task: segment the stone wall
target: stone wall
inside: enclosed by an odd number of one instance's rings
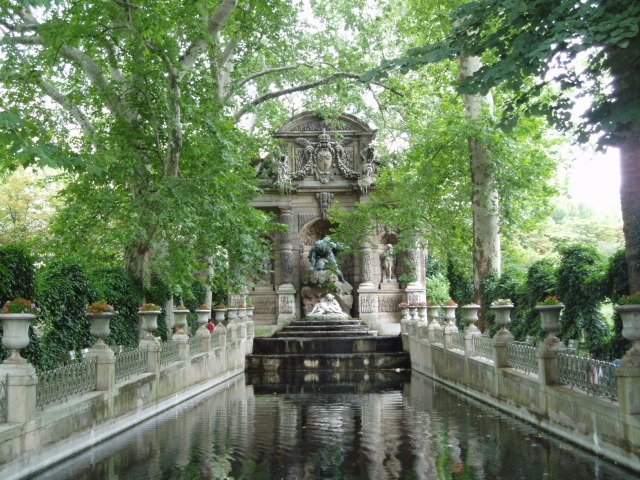
[[[466,355],[464,350],[443,348],[445,344],[431,342],[418,330],[408,335],[408,340],[412,369],[536,426],[560,436],[569,441],[635,470],[640,470],[640,415],[626,413],[619,403],[606,398],[589,395],[582,391],[561,385],[543,385],[537,375],[528,374],[512,368],[497,368],[494,362],[483,358]],[[618,383],[625,380],[618,377]]]
[[[231,377],[243,373],[245,366],[245,355],[249,352],[251,339],[241,329],[231,326],[226,334],[214,333],[209,348],[198,354],[181,353],[181,358],[160,367],[158,371],[139,374],[117,383],[109,391],[93,391],[30,413],[27,421],[23,423],[0,423],[0,478],[5,480],[22,477],[43,469],[71,455],[88,448],[194,396],[224,382]]]

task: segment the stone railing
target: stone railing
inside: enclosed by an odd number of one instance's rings
[[[617,400],[617,387],[616,366],[612,363],[564,353],[558,353],[558,382],[562,384],[568,385],[584,391],[588,393],[607,397],[613,400]]]
[[[528,344],[521,342],[509,342],[507,345],[507,363],[510,367],[531,375],[538,376],[538,367],[537,348]]]
[[[494,344],[493,339],[487,336],[481,335],[474,335],[472,338],[473,352],[473,356],[483,358],[494,362]]]
[[[42,409],[49,405],[64,401],[71,397],[95,390],[97,386],[97,362],[95,357],[90,357],[78,362],[74,362],[64,366],[52,370],[37,372],[38,381],[36,389],[36,404],[37,408]]]
[[[413,369],[537,426],[562,436],[568,440],[634,469],[640,465],[640,403],[638,393],[640,386],[640,367],[637,361],[639,348],[634,344],[617,368],[613,363],[571,355],[566,347],[555,335],[562,306],[543,307],[545,315],[552,310],[555,318],[545,318],[541,323],[547,335],[538,345],[516,342],[507,327],[510,323],[509,312],[513,305],[495,305],[499,328],[493,339],[483,335],[474,325],[477,319],[478,306],[464,306],[463,317],[469,323],[462,334],[447,326],[450,332],[430,331],[428,335],[407,333],[410,357]]]
[[[116,382],[123,381],[133,376],[146,373],[148,367],[147,350],[139,347],[137,348],[133,348],[116,354],[115,359],[115,378]]]
[[[170,363],[179,361],[179,344],[176,342],[170,340],[162,343],[161,348],[161,352],[160,356],[161,360],[161,365],[164,366]]]
[[[81,361],[75,361],[54,370],[38,372],[26,361],[18,363],[6,362],[0,364],[0,471],[0,478],[11,467],[19,478],[30,471],[36,460],[46,464],[48,457],[39,453],[44,448],[63,441],[70,446],[64,455],[71,455],[156,414],[161,409],[168,408],[223,382],[244,371],[246,355],[251,352],[250,322],[237,320],[226,327],[220,326],[212,333],[203,328],[190,337],[183,332],[174,336],[173,340],[161,343],[152,332],[147,332],[137,348],[113,350],[100,338]],[[69,444],[70,437],[76,434],[83,439]]]
[[[202,338],[197,336],[192,336],[189,342],[191,355],[196,355],[202,353]]]
[[[452,349],[458,350],[465,351],[465,345],[464,334],[461,332],[455,332],[451,334],[452,344]]]

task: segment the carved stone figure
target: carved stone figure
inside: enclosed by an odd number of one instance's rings
[[[310,318],[327,316],[345,318],[350,317],[345,313],[343,312],[339,304],[335,298],[332,294],[328,293],[316,304],[311,312],[306,316]]]
[[[329,236],[323,237],[323,239],[316,241],[309,253],[309,258],[312,270],[315,271],[329,270],[333,272],[337,275],[341,282],[346,282],[337,262],[336,256],[340,250],[344,249],[344,245],[333,241]]]
[[[315,195],[319,205],[321,211],[321,215],[324,220],[328,220],[329,215],[328,211],[332,204],[335,198],[335,194],[328,192],[320,192]]]
[[[389,244],[385,247],[388,249],[380,255],[382,267],[383,281],[390,280],[394,279],[395,255],[393,245]]]
[[[366,193],[369,187],[374,183],[381,160],[377,151],[373,145],[369,144],[361,150],[360,154],[362,161],[360,177],[358,180],[358,184],[362,192]]]

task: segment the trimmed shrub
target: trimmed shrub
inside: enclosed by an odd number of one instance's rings
[[[625,250],[622,248],[612,255],[608,262],[603,280],[602,288],[603,294],[607,296],[614,304],[618,303],[621,297],[627,295],[629,291],[628,271]],[[630,347],[630,342],[622,336],[622,321],[620,315],[616,312],[613,316],[614,330],[613,334],[608,345],[608,355],[612,358],[621,358]]]
[[[156,274],[152,274],[149,287],[145,293],[145,301],[148,303],[153,303],[164,308],[158,319],[158,328],[156,335],[160,336],[164,341],[171,337],[172,333],[168,331],[165,319],[164,305],[172,297],[172,292],[169,286]]]
[[[525,282],[518,297],[518,307],[516,313],[513,317],[512,333],[519,340],[524,340],[528,334],[540,340],[544,337],[544,333],[541,328],[539,315],[534,309],[535,305],[549,296],[556,294],[557,280],[557,274],[556,267],[552,260],[548,259],[544,259],[534,262],[528,269]]]
[[[483,317],[488,323],[488,334],[493,335],[500,328],[495,322],[495,315],[493,311],[490,307],[491,303],[498,299],[510,299],[513,303],[515,308],[512,312],[511,317],[513,322],[518,313],[521,302],[520,298],[525,280],[523,272],[513,269],[509,269],[500,275],[492,275],[484,279],[483,286],[484,296],[482,304],[482,313]],[[508,328],[512,331],[512,326]]]
[[[600,256],[593,247],[580,244],[574,244],[561,248],[561,260],[558,270],[558,281],[557,292],[565,307],[563,314],[560,338],[566,342],[571,339],[580,339],[583,332],[588,351],[596,357],[602,357],[605,352],[605,346],[611,333],[600,311],[600,304],[603,298],[602,290],[603,266]]]
[[[137,292],[134,281],[128,277],[124,268],[112,267],[92,270],[89,275],[96,291],[96,298],[107,300],[109,304],[113,305],[117,313],[110,321],[110,334],[105,341],[111,345],[138,346],[138,308],[142,302],[142,298]]]
[[[0,302],[2,303],[14,298],[21,298],[34,299],[34,275],[33,259],[25,248],[17,245],[0,246]]]
[[[34,270],[32,257],[24,247],[17,245],[0,246],[0,306],[8,300],[16,298],[21,298],[34,299]],[[7,358],[9,353],[5,348],[0,345],[0,362]],[[28,331],[32,342],[35,341],[35,337],[32,326]],[[2,335],[2,325],[0,321],[0,338]],[[24,354],[27,355],[26,349]]]
[[[86,306],[96,299],[96,292],[82,265],[70,259],[56,259],[38,271],[36,278],[36,302],[42,309],[41,320],[44,324],[45,332],[38,345],[34,347],[30,353],[36,357],[28,358],[39,368],[53,368],[61,364],[68,356],[68,351],[76,351],[78,356],[81,349],[88,347],[94,343],[89,331],[89,322],[85,312]]]

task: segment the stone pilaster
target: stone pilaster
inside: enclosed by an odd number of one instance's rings
[[[19,363],[7,363],[0,364],[0,378],[6,375],[7,381],[7,423],[23,423],[34,418],[34,414],[36,410],[36,389],[38,381],[35,369],[31,364],[26,361]]]
[[[295,289],[292,284],[283,284],[278,287],[278,315],[277,320],[279,326],[283,326],[296,319],[295,304]]]

